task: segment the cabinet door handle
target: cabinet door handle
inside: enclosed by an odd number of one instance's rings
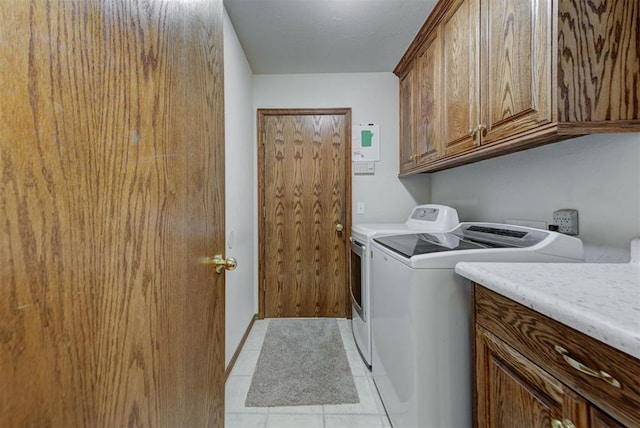
[[[486,130],[486,125],[480,124],[475,128],[470,128],[468,131],[468,135],[472,137],[475,137],[476,133]]]
[[[579,371],[590,376],[602,379],[611,385],[617,388],[621,388],[621,383],[606,372],[602,371],[595,370],[576,360],[569,356],[568,351],[559,345],[555,345],[555,349],[564,359],[570,366]]]
[[[575,425],[571,420],[567,419],[563,419],[562,421],[558,419],[552,419],[551,423],[551,427],[554,428],[575,428]]]

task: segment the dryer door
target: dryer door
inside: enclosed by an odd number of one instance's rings
[[[363,308],[363,295],[364,281],[366,281],[366,248],[364,244],[352,238],[351,239],[350,275],[350,293],[353,307],[359,316],[364,319]]]

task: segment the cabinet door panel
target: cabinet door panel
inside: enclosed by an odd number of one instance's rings
[[[399,152],[400,158],[400,171],[401,173],[411,169],[415,166],[414,155],[415,155],[414,148],[414,103],[415,81],[414,83],[415,73],[413,67],[404,77],[400,79],[400,148]]]
[[[526,358],[484,329],[476,327],[476,411],[477,427],[550,427],[552,419],[563,419],[563,387],[561,383],[533,364]]]
[[[640,427],[640,418],[638,410],[640,406],[640,362],[626,353],[617,350],[513,301],[483,287],[476,286],[475,320],[480,325],[493,332],[522,354],[569,387],[606,412],[629,426]],[[561,345],[572,358],[594,369],[603,370],[622,383],[622,387],[618,388],[598,378],[582,373],[567,363],[563,355],[554,349],[555,345]]]
[[[418,75],[418,98],[416,120],[416,152],[419,164],[437,159],[440,153],[439,144],[441,137],[440,119],[441,105],[440,85],[441,49],[440,39],[434,33],[432,38],[426,41],[423,50],[417,59]]]
[[[475,128],[479,122],[479,66],[478,51],[479,23],[478,0],[457,1],[451,8],[449,13],[444,17],[441,28],[443,48],[443,84],[442,105],[447,107],[443,111],[443,139],[445,155],[450,155],[466,150],[475,146],[478,139],[470,134],[469,130]]]
[[[554,51],[551,45],[551,5],[549,0],[540,0],[529,2],[518,0],[484,1],[481,7],[481,25],[483,38],[481,58],[482,94],[482,123],[487,127],[482,139],[482,144],[488,144],[538,127],[551,122],[552,118],[551,91],[551,56]]]
[[[613,419],[605,413],[594,407],[590,407],[590,428],[622,428],[625,426]]]
[[[599,0],[594,2],[578,1],[562,1],[558,3],[558,90],[559,104],[558,113],[560,122],[584,122],[640,120],[640,2],[636,0],[619,0],[613,1]]]

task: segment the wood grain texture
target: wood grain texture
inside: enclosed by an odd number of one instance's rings
[[[407,171],[415,167],[416,164],[415,159],[416,117],[415,113],[417,93],[416,77],[418,72],[416,70],[417,66],[414,64],[400,80],[400,104],[399,109],[400,113],[400,140],[399,145],[400,167],[401,172]]]
[[[442,116],[443,138],[442,143],[445,155],[451,155],[471,148],[480,143],[479,135],[473,136],[469,135],[469,130],[478,126],[480,118],[479,111],[480,96],[479,79],[479,0],[459,0],[453,4],[451,8],[443,19],[440,30],[443,47],[443,64],[442,95],[443,109]]]
[[[589,415],[590,421],[589,428],[623,428],[624,426],[607,415],[598,409],[591,406]]]
[[[640,5],[637,0],[618,0],[614,1],[600,0],[591,1],[581,0],[562,0],[558,7],[558,114],[560,122],[611,121],[640,120]],[[640,122],[636,122],[636,126],[640,127]]]
[[[433,37],[442,39],[443,46],[441,124],[443,153],[429,160],[409,163],[401,153],[400,177],[423,172],[434,172],[590,133],[640,132],[640,6],[637,1],[538,0],[526,2],[510,0],[497,1],[459,0],[440,0],[393,72],[401,78],[417,63],[420,54]],[[472,138],[464,134],[481,123],[488,129]],[[418,112],[414,127],[418,129],[423,125]],[[405,129],[404,134],[417,133],[415,129]],[[479,45],[479,54],[473,50]]]
[[[351,224],[348,213],[350,165],[350,109],[337,110],[285,111],[259,110],[259,126],[263,153],[261,173],[264,213],[260,234],[261,256],[260,267],[266,285],[263,291],[264,317],[343,317],[347,315],[347,252],[346,237]],[[346,227],[340,234],[336,230],[337,223]]]
[[[591,407],[585,399],[570,389],[563,385],[563,412],[562,419],[571,421],[575,427],[590,427],[590,416],[589,412]]]
[[[514,0],[484,3],[481,10],[482,47],[481,62],[482,101],[481,110],[481,123],[487,127],[481,138],[481,144],[490,144],[539,127],[552,121],[554,113],[552,91],[553,78],[551,70],[554,46],[551,36],[552,21],[552,6],[550,1],[540,0],[529,2]]]
[[[485,329],[477,326],[475,335],[476,347],[476,403],[477,427],[551,427],[551,419],[562,419],[564,398],[563,393],[563,385]]]
[[[640,379],[637,375],[640,371],[640,361],[628,355],[499,295],[476,284],[474,309],[476,324],[491,332],[545,371],[597,407],[605,411],[614,418],[629,426],[640,426]],[[622,388],[615,388],[603,380],[583,374],[567,364],[561,355],[555,351],[554,345],[559,345],[568,350],[571,357],[594,369],[603,370],[621,382]]]
[[[440,87],[442,66],[441,60],[442,56],[441,39],[434,34],[431,38],[426,40],[423,46],[423,50],[416,59],[418,71],[417,86],[418,94],[415,123],[414,127],[416,131],[415,152],[419,163],[429,162],[441,155],[442,151],[440,146],[442,139],[441,122],[442,104],[441,85]]]
[[[425,41],[432,37],[434,33],[449,10],[457,0],[439,0],[435,5],[421,28],[416,35],[399,62],[393,72],[400,77],[404,75],[419,53]]]
[[[0,373],[0,426],[222,426],[224,413],[224,281],[197,261],[224,247],[224,172],[222,72],[222,1],[197,2],[149,1],[37,1],[9,0],[0,4],[0,86],[4,89],[0,105],[0,235]]]

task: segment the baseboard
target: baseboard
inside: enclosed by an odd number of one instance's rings
[[[244,334],[233,355],[226,369],[225,374],[225,381],[229,376],[242,349],[251,330],[254,323],[258,318],[258,314],[254,314]]]

